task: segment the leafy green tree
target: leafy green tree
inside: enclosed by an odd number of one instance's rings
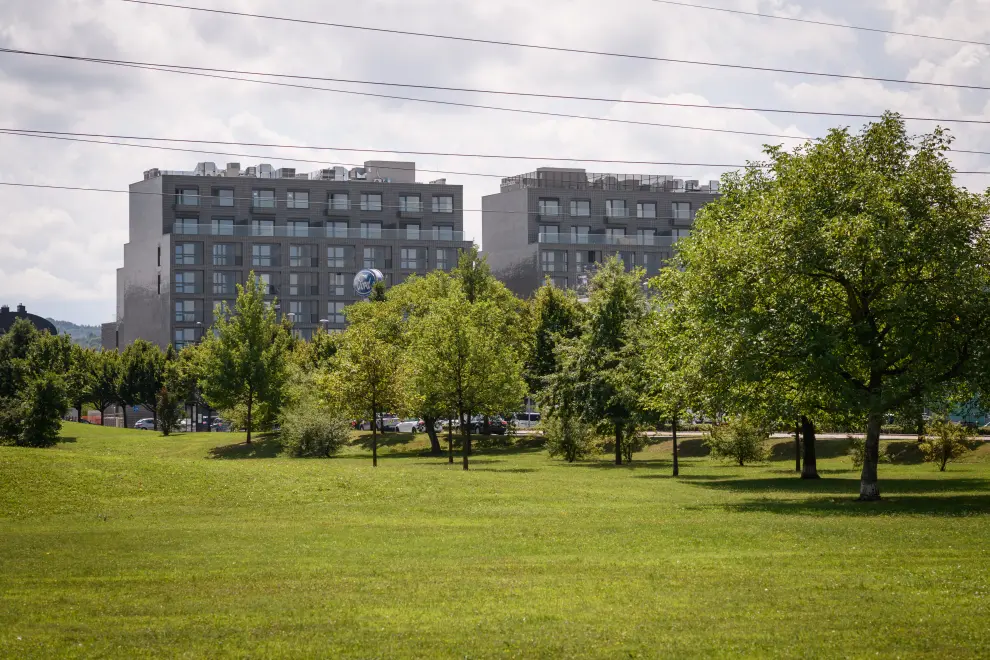
[[[681,243],[676,271],[667,276],[691,293],[679,311],[711,335],[721,326],[725,342],[721,352],[739,364],[726,380],[759,383],[778,375],[793,383],[808,417],[817,405],[827,413],[866,418],[865,458],[861,477],[860,500],[880,499],[877,472],[881,426],[886,414],[946,384],[978,378],[987,359],[990,316],[990,273],[985,219],[990,213],[989,199],[953,185],[953,169],[946,156],[951,141],[943,130],[910,139],[899,116],[888,114],[856,136],[843,128],[787,153],[779,147],[768,147],[766,167],[724,177],[720,199],[700,210],[692,237]]]
[[[716,459],[729,459],[737,462],[739,466],[743,466],[748,462],[760,462],[769,459],[769,450],[765,442],[770,439],[770,432],[765,426],[750,418],[744,417],[739,417],[722,424],[713,425],[707,435],[705,442],[706,446],[711,450],[711,456]]]
[[[530,393],[539,394],[548,384],[547,379],[559,370],[558,346],[562,340],[572,340],[579,336],[581,330],[582,308],[573,292],[559,289],[549,281],[536,292],[531,304],[532,341],[527,347],[527,357],[525,363],[525,373]]]
[[[27,381],[23,394],[19,397],[20,431],[16,444],[25,447],[50,447],[58,442],[63,417],[69,409],[64,380],[53,372],[41,372],[36,374]]]
[[[371,419],[373,466],[377,467],[378,426],[380,413],[402,409],[404,404],[402,357],[399,341],[400,330],[398,320],[387,305],[375,302],[364,302],[348,307],[346,314],[349,325],[342,335],[330,381],[334,391],[340,399],[341,407],[360,419],[366,417]]]
[[[930,431],[926,436],[920,447],[927,461],[936,464],[941,472],[945,472],[948,462],[961,458],[970,450],[975,438],[975,434],[972,430],[961,424],[951,422],[945,419],[934,422],[931,426]]]
[[[95,351],[73,344],[71,351],[71,365],[66,378],[66,385],[71,401],[71,407],[77,410],[79,421],[83,420],[83,407],[85,403],[93,401],[93,396],[96,383],[96,370],[98,357]]]
[[[117,350],[96,352],[93,356],[94,367],[92,388],[90,394],[90,399],[101,412],[101,425],[105,425],[105,417],[106,409],[117,402],[119,398],[118,393],[120,388],[121,368],[121,358]]]
[[[126,407],[131,406],[145,406],[151,411],[157,426],[157,397],[163,385],[165,359],[161,350],[157,345],[142,339],[137,339],[131,345],[127,346],[122,354],[118,398],[125,410],[124,415],[126,427]]]
[[[47,447],[57,442],[62,418],[68,410],[65,377],[71,366],[72,344],[68,336],[54,336],[38,332],[28,320],[18,319],[0,339],[0,440],[27,447]]]
[[[582,420],[597,427],[600,432],[615,437],[615,463],[620,466],[623,460],[622,445],[624,432],[636,423],[641,407],[639,355],[629,349],[636,344],[632,340],[640,331],[647,310],[642,280],[643,272],[639,269],[627,273],[621,260],[614,257],[605,262],[590,282],[590,295],[580,337],[562,344],[560,351],[561,365],[552,381],[548,398],[558,407],[574,405]]]
[[[163,436],[167,437],[173,432],[179,428],[183,413],[183,403],[184,399],[177,393],[177,390],[171,389],[166,383],[159,391],[157,399],[156,406],[158,416],[157,427],[161,432]]]
[[[238,285],[238,294],[233,310],[223,303],[218,307],[213,332],[206,334],[200,346],[202,353],[200,385],[204,398],[212,408],[224,411],[244,410],[248,444],[250,444],[260,408],[262,423],[270,422],[278,415],[284,395],[287,375],[287,354],[291,336],[278,321],[274,304],[266,306],[264,287],[252,271],[245,286]]]
[[[582,422],[568,411],[564,411],[563,416],[550,415],[543,418],[543,426],[548,452],[551,457],[561,457],[570,463],[589,457],[595,450],[595,439],[593,429]]]

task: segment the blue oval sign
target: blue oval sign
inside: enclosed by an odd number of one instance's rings
[[[370,296],[376,283],[380,281],[384,281],[384,276],[378,269],[364,269],[357,273],[353,282],[354,291],[357,296],[362,298],[366,298]]]

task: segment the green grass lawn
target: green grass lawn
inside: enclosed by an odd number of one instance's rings
[[[0,448],[0,657],[436,657],[635,657],[640,656],[989,657],[990,642],[990,447],[984,447],[940,475],[932,466],[910,462],[881,466],[883,503],[857,504],[858,478],[838,441],[821,443],[821,482],[798,481],[785,442],[769,464],[741,469],[690,455],[682,461],[682,478],[671,479],[668,447],[658,444],[621,469],[603,461],[566,465],[527,445],[478,452],[470,472],[422,454],[423,438],[388,437],[377,471],[359,443],[333,460],[294,460],[281,455],[272,441],[245,448],[235,434],[199,434],[163,438],[154,433],[66,424],[65,442],[49,450]]]

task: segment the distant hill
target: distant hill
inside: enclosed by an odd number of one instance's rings
[[[49,318],[49,321],[54,324],[60,334],[66,333],[70,335],[74,343],[84,347],[93,348],[101,348],[101,328],[97,326],[78,325],[71,322],[57,320]]]

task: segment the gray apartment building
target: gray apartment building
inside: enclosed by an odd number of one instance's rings
[[[463,191],[460,185],[448,185],[445,180],[417,184],[415,162],[370,161],[358,168],[334,167],[303,175],[290,168],[276,169],[267,164],[243,169],[235,162],[220,170],[212,163],[200,163],[194,171],[177,172],[154,169],[145,172],[143,180],[130,186],[129,241],[124,248],[124,266],[117,271],[117,320],[102,327],[105,348],[124,347],[139,338],[180,348],[198,341],[213,322],[214,307],[222,301],[234,304],[237,284],[244,283],[253,270],[282,314],[292,320],[298,334],[308,338],[320,326],[334,331],[344,328],[343,308],[359,300],[352,283],[356,273],[366,268],[381,270],[390,286],[413,274],[454,268],[460,251],[470,246],[463,233]]]
[[[549,277],[561,288],[581,289],[595,265],[617,253],[628,267],[641,266],[652,276],[672,257],[673,244],[690,232],[697,210],[717,196],[719,184],[714,180],[702,186],[698,181],[677,179],[663,175],[598,174],[579,169],[559,168],[540,168],[533,172],[503,179],[500,192],[483,198],[483,248],[494,274],[519,296],[528,297]]]

